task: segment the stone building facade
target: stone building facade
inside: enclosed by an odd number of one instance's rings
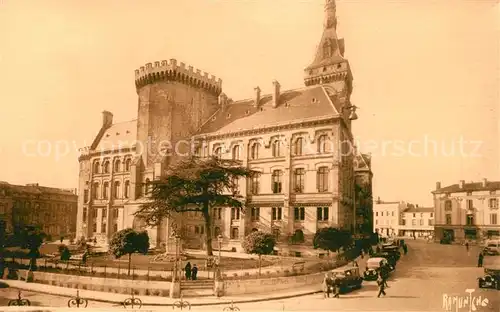
[[[374,221],[373,226],[376,233],[383,237],[389,237],[399,235],[399,230],[402,218],[402,213],[407,207],[407,203],[400,201],[384,201],[379,198],[376,199],[373,208],[373,219]]]
[[[409,205],[402,213],[401,223],[399,227],[399,235],[404,236],[419,238],[426,238],[434,235],[434,207],[420,207],[417,205]]]
[[[446,236],[451,238],[452,240],[461,241],[468,239],[478,240],[500,235],[499,211],[500,181],[490,181],[484,179],[480,182],[474,182],[466,183],[463,179],[457,184],[442,187],[440,182],[436,182],[436,189],[432,192],[434,199],[435,221],[435,236],[438,241]]]
[[[350,101],[353,79],[349,64],[344,55],[344,40],[337,37],[336,28],[335,0],[327,0],[325,6],[325,21],[323,34],[314,61],[305,69],[304,88],[282,91],[279,82],[273,81],[273,94],[262,94],[259,87],[254,88],[254,97],[235,102],[222,92],[222,80],[172,59],[148,64],[135,71],[135,83],[138,96],[138,115],[136,120],[114,124],[111,113],[104,111],[102,126],[92,145],[84,149],[80,158],[80,192],[78,216],[79,234],[86,237],[96,237],[104,245],[116,231],[128,227],[146,229],[144,222],[132,215],[148,200],[149,183],[163,175],[168,165],[181,157],[193,154],[202,157],[213,155],[240,160],[242,164],[262,174],[252,179],[238,181],[239,190],[247,204],[245,213],[229,208],[220,207],[213,210],[214,236],[223,235],[225,248],[241,249],[241,239],[251,231],[262,230],[274,233],[279,239],[281,252],[296,254],[310,251],[312,236],[319,227],[330,226],[357,229],[354,202],[355,163],[359,163],[354,147],[350,121],[357,119],[356,108]],[[174,230],[182,233],[184,246],[203,247],[204,226],[201,217],[192,212],[177,218],[171,218],[155,228],[147,228],[152,245],[169,244]],[[371,165],[369,158],[362,157],[359,173],[371,190]]]
[[[76,189],[61,189],[41,186],[37,184],[17,185],[10,184],[6,182],[0,182],[0,222],[4,222],[5,226],[7,232],[14,232],[16,228],[21,228],[27,225],[34,225],[56,240],[61,236],[70,237],[74,237],[76,232],[77,200],[77,193]]]

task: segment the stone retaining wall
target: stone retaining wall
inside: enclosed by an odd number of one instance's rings
[[[114,293],[129,294],[133,291],[137,295],[169,296],[171,282],[146,281],[92,277],[84,276],[60,274],[35,271],[33,274],[34,279],[33,282],[55,286],[84,289],[89,290]],[[20,279],[25,279],[28,270],[19,270],[18,275]]]
[[[321,284],[324,277],[324,273],[315,273],[315,274],[295,276],[291,277],[279,277],[264,279],[233,280],[224,281],[224,295],[229,296],[256,293],[266,293],[288,289],[292,289],[298,286],[317,285],[319,290],[321,290]]]

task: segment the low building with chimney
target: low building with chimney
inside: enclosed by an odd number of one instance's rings
[[[331,226],[351,230],[371,228],[368,223],[358,227],[355,206],[355,170],[356,154],[351,121],[357,119],[356,108],[350,100],[353,89],[353,77],[350,65],[344,54],[344,40],[337,35],[336,5],[334,0],[326,0],[324,29],[314,60],[304,71],[304,88],[283,91],[278,81],[270,79],[271,93],[265,95],[257,85],[252,98],[234,101],[222,91],[222,80],[174,59],[149,63],[135,71],[135,87],[138,97],[138,114],[136,120],[114,123],[111,112],[103,112],[102,126],[90,147],[85,147],[80,158],[78,217],[78,234],[87,238],[96,238],[100,244],[106,244],[115,232],[128,227],[149,232],[151,246],[172,248],[173,234],[180,234],[185,248],[204,248],[206,230],[201,215],[191,212],[163,220],[158,226],[148,227],[142,219],[134,214],[149,198],[151,182],[162,177],[167,167],[183,156],[194,155],[201,157],[214,156],[236,160],[261,174],[251,179],[239,179],[238,190],[246,204],[245,213],[233,207],[216,207],[212,212],[213,227],[210,231],[214,237],[223,236],[223,249],[241,250],[241,240],[252,231],[272,232],[277,238],[279,251],[284,254],[301,255],[310,252],[313,236],[319,228]],[[371,190],[371,163],[368,157],[360,157],[358,176],[365,175],[367,187]],[[219,243],[214,239],[214,248]]]
[[[35,226],[51,237],[55,240],[59,240],[61,236],[66,238],[75,236],[77,226],[76,222],[77,212],[77,189],[65,189],[41,186],[37,183],[22,185],[15,185],[0,181],[0,221],[5,227],[7,232],[14,233],[17,229],[21,229],[27,226]]]
[[[500,236],[499,209],[500,181],[490,181],[484,179],[479,182],[466,182],[460,179],[459,183],[446,186],[442,186],[440,181],[436,183],[436,189],[432,192],[434,200],[435,220],[435,235],[437,240],[444,238],[449,238],[454,241],[477,240]]]

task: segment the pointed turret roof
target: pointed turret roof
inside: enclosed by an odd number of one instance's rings
[[[335,0],[326,0],[325,7],[325,19],[323,33],[313,61],[305,70],[305,84],[309,85],[329,83],[334,81],[347,79],[350,85],[352,77],[348,61],[344,57],[344,40],[337,35],[337,28],[336,5]]]

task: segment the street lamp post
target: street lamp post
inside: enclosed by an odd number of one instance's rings
[[[174,271],[172,277],[172,281],[170,291],[170,297],[173,298],[179,298],[181,293],[180,284],[180,276],[179,271],[180,267],[179,258],[180,236],[178,235],[174,235],[176,251],[175,254],[176,254],[174,264]]]
[[[221,265],[221,253],[223,238],[222,234],[217,236],[218,242],[218,257],[217,272],[215,277],[214,294],[218,297],[220,297],[224,295],[224,284],[222,280]]]

